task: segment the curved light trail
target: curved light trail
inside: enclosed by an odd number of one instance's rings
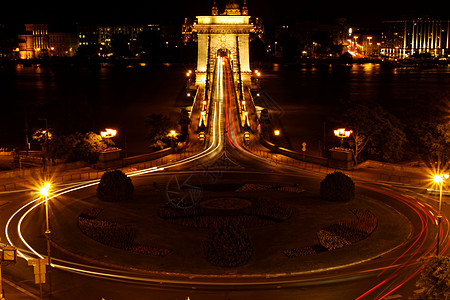
[[[155,284],[194,285],[252,286],[257,287],[282,284],[287,285],[306,286],[314,282],[316,284],[329,282],[348,281],[369,276],[378,278],[378,283],[360,295],[357,299],[374,298],[380,299],[391,295],[403,285],[417,275],[420,270],[418,260],[431,255],[436,247],[428,243],[432,230],[427,224],[434,224],[436,211],[429,205],[418,202],[416,198],[404,194],[402,190],[391,187],[381,188],[378,184],[376,188],[368,184],[358,183],[359,187],[382,194],[389,198],[394,199],[413,212],[418,223],[414,225],[418,228],[408,240],[405,249],[395,249],[391,251],[402,251],[395,257],[387,257],[380,260],[369,260],[359,263],[354,266],[344,266],[323,270],[285,274],[275,274],[271,277],[267,275],[253,275],[242,281],[225,281],[210,280],[206,277],[198,276],[194,279],[162,279],[148,274],[142,274],[117,268],[107,268],[79,263],[60,259],[56,257],[52,259],[52,267],[70,272],[113,280],[144,284]],[[228,59],[224,57],[217,57],[213,93],[211,101],[214,108],[210,130],[210,137],[208,147],[201,152],[178,161],[147,169],[127,172],[129,177],[167,173],[170,169],[187,165],[200,159],[211,159],[221,153],[225,144],[223,138],[226,134],[228,144],[233,148],[248,156],[273,166],[273,161],[259,156],[248,150],[246,146],[242,144],[238,137],[240,131],[235,112],[233,77]],[[44,258],[45,256],[41,254],[28,243],[22,233],[22,226],[26,218],[38,207],[44,202],[41,198],[37,198],[24,205],[11,215],[6,224],[5,229],[6,238],[11,245],[19,245],[12,240],[11,235],[13,223],[17,220],[17,234],[25,249],[20,249],[19,255],[27,260],[34,257]],[[100,180],[91,180],[70,184],[54,192],[50,199],[69,193],[97,185]],[[442,251],[446,251],[450,246],[448,238],[448,220],[444,216],[441,228],[442,244]],[[318,275],[324,271],[336,271],[338,268],[340,273],[336,274]],[[301,170],[303,174],[307,173],[317,174],[317,172]],[[292,170],[300,170],[292,166],[284,166]],[[295,174],[289,176],[305,176]],[[225,119],[221,120],[224,112]]]

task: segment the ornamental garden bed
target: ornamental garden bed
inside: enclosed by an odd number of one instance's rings
[[[370,210],[359,208],[352,208],[351,211],[356,217],[356,218],[329,225],[318,230],[316,234],[319,243],[316,245],[297,248],[285,249],[280,252],[290,258],[301,256],[311,255],[322,252],[335,250],[353,244],[366,238],[375,230],[378,224],[378,219]]]
[[[94,240],[107,246],[146,255],[159,256],[165,256],[171,253],[173,251],[170,249],[137,243],[134,242],[136,235],[136,229],[132,226],[112,221],[99,219],[98,216],[103,210],[102,208],[94,207],[84,209],[78,218],[78,227],[82,233]]]

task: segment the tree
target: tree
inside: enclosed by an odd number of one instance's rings
[[[424,290],[420,293],[415,295],[413,299],[433,299],[446,300],[450,299],[450,258],[445,256],[433,256],[426,261],[424,268],[421,273],[419,279],[416,284],[417,287]]]
[[[414,102],[410,104],[404,118],[407,125],[407,133],[411,151],[414,155],[418,155],[430,168],[435,168],[439,170],[445,169],[449,163],[450,159],[450,122],[448,117],[450,109],[450,94],[444,94],[432,95],[427,97],[421,96],[417,98]]]
[[[104,139],[99,135],[92,132],[88,132],[84,134],[80,133],[76,133],[73,137],[75,140],[75,145],[72,151],[71,156],[72,160],[82,160],[92,164],[97,162],[100,152],[105,151],[109,147],[115,144],[111,139]]]
[[[37,140],[41,145],[43,158],[46,162],[46,160],[64,159],[70,161],[85,161],[92,164],[97,162],[99,153],[114,145],[114,142],[110,139],[104,139],[99,135],[93,132],[83,133],[78,133],[65,135],[57,133],[55,133],[51,130],[45,131],[39,128],[33,135],[33,139]]]
[[[157,149],[158,148],[162,149],[170,144],[170,139],[169,134],[171,127],[171,123],[169,118],[161,113],[157,114],[154,113],[146,117],[145,124],[148,133],[148,137],[151,142],[150,147]]]
[[[369,146],[372,148],[372,155],[383,161],[394,162],[398,161],[402,159],[406,142],[406,136],[402,129],[403,125],[396,117],[385,110],[380,105],[373,103],[361,102],[341,101],[340,111],[335,114],[336,121],[344,126],[344,127],[353,131],[350,140],[352,149],[354,153],[355,164],[359,162],[362,154]]]
[[[116,202],[130,200],[132,197],[134,191],[134,187],[130,178],[120,170],[116,170],[110,171],[104,173],[97,188],[97,195],[100,200],[110,202]]]
[[[180,138],[178,139],[182,142],[186,141],[189,137],[189,126],[191,122],[188,111],[184,108],[181,111],[180,115],[180,119],[178,123],[180,125],[181,131]]]

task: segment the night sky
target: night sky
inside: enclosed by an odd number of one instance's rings
[[[174,0],[150,0],[144,1],[140,0],[125,2],[86,0],[77,1],[60,1],[56,4],[47,1],[35,2],[33,6],[27,6],[18,1],[9,1],[1,4],[0,15],[0,24],[10,22],[24,23],[43,22],[47,23],[56,22],[109,22],[114,23],[142,21],[147,22],[155,22],[169,24],[177,24],[182,23],[185,17],[195,18],[196,15],[210,15],[213,0],[188,1]],[[326,1],[299,1],[285,0],[267,1],[247,0],[251,17],[261,17],[266,24],[277,23],[287,17],[293,17],[297,16],[302,18],[322,21],[332,19],[336,17],[346,17],[350,22],[373,23],[388,19],[399,19],[413,16],[420,17],[426,17],[449,18],[448,0],[424,1],[417,3],[409,1],[357,1],[353,0],[343,1],[335,1],[328,5]],[[226,0],[217,0],[219,10],[223,10]],[[240,5],[244,0],[237,0]]]

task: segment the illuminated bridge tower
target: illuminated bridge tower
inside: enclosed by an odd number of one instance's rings
[[[224,13],[220,14],[215,1],[212,10],[211,16],[197,16],[197,22],[193,28],[197,31],[198,43],[198,58],[197,65],[196,84],[202,86],[206,85],[207,68],[210,67],[209,74],[213,74],[214,62],[217,56],[227,56],[232,62],[234,74],[238,74],[240,68],[243,84],[245,85],[249,83],[251,79],[251,73],[249,59],[249,36],[250,32],[254,27],[250,22],[250,18],[245,0],[242,8],[233,0],[231,0],[226,4]]]

